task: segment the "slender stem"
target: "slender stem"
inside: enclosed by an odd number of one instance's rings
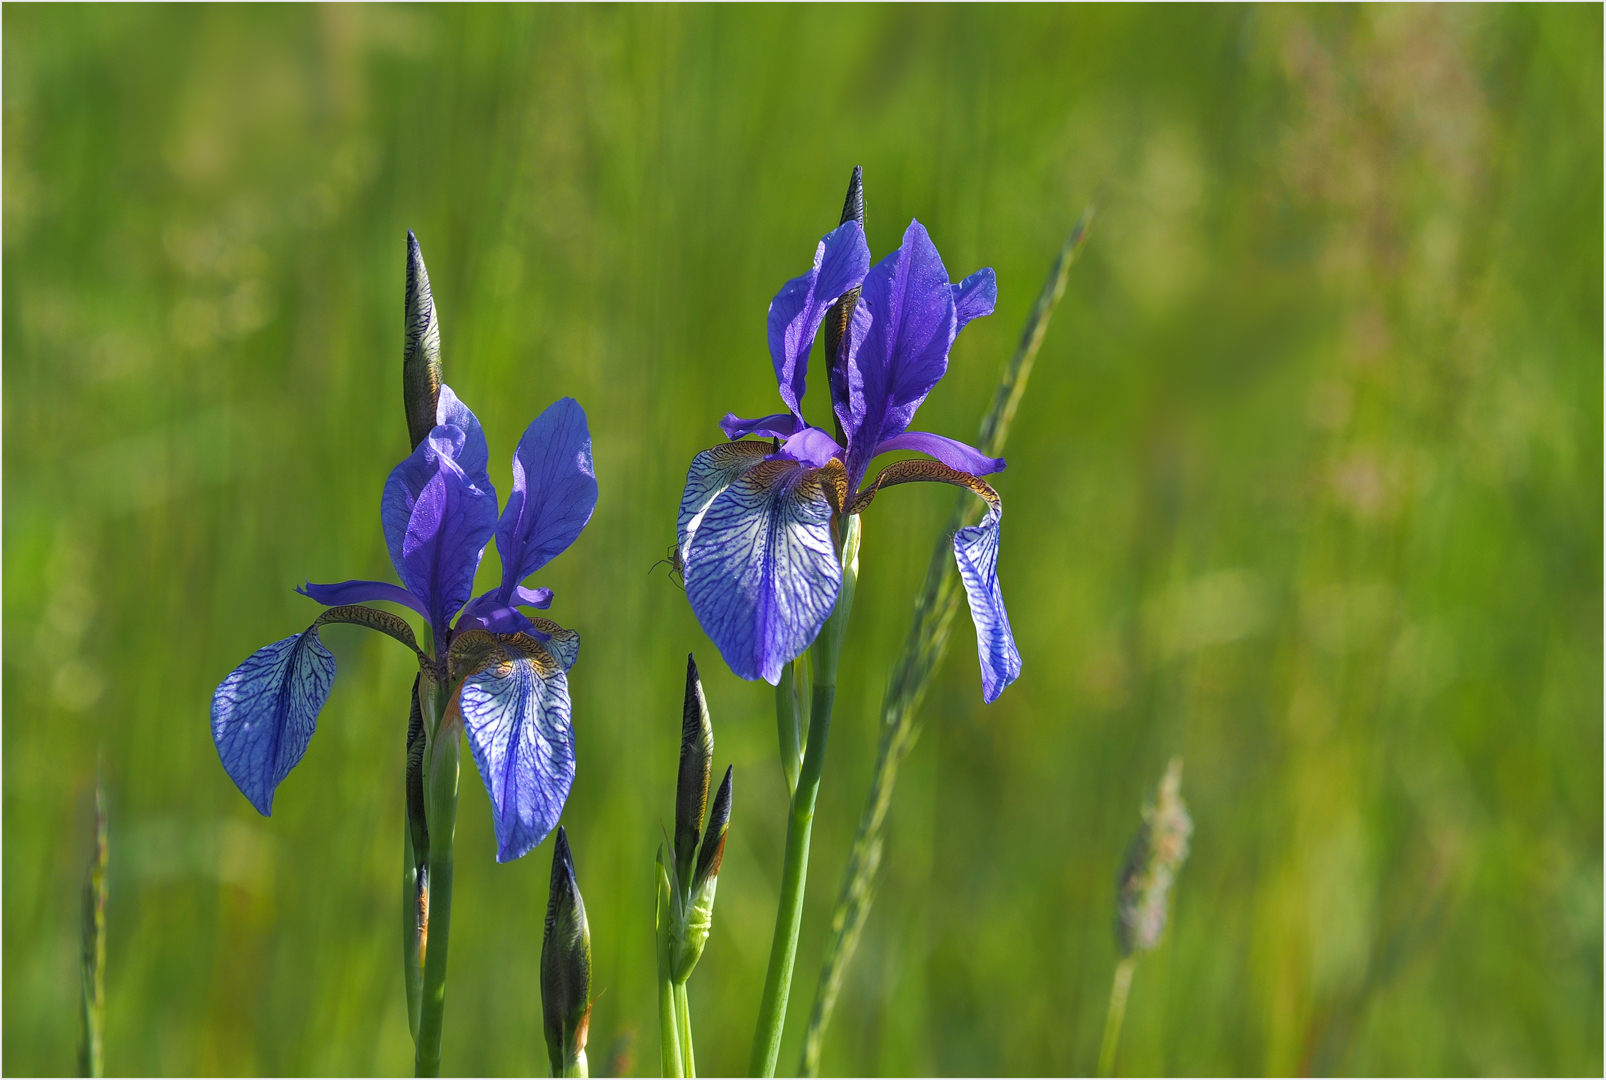
[[[690,1014],[685,981],[674,984],[674,994],[678,1025],[678,1032],[685,1077],[695,1077],[696,1073],[692,1034],[690,1024]]]
[[[404,812],[404,862],[402,886],[402,927],[404,966],[404,979],[410,1032],[416,1047],[420,1014],[422,979],[420,960],[421,932],[419,878],[410,828],[406,821]]]
[[[423,981],[414,1073],[419,1076],[437,1076],[439,1072],[452,897],[453,847],[458,790],[461,728],[456,721],[441,722],[447,699],[443,688],[434,686],[431,703],[436,721],[427,756],[426,805],[429,837],[428,874],[430,911],[429,935],[424,947]]]
[[[842,583],[835,607],[812,648],[813,682],[810,705],[810,727],[789,817],[780,898],[769,963],[749,1067],[750,1076],[772,1077],[776,1069],[802,916],[812,824],[834,701],[837,665],[857,583],[861,520],[856,514],[842,521],[840,553],[843,565]]]
[[[962,594],[950,541],[957,529],[977,523],[983,509],[969,492],[959,495],[947,528],[936,544],[903,649],[895,663],[884,696],[878,759],[844,872],[804,1044],[799,1074],[818,1076],[824,1034],[874,898],[874,885],[883,849],[883,835],[901,762],[920,736],[919,709],[932,677],[945,657],[949,634]],[[1076,224],[1050,270],[1022,332],[1017,348],[1003,371],[991,408],[981,422],[977,446],[989,456],[1000,456],[1054,310],[1064,292],[1068,275],[1093,216],[1090,207]]]
[[[1129,956],[1120,961],[1115,970],[1099,1061],[1098,1072],[1099,1077],[1113,1077],[1113,1069],[1136,958]]]
[[[682,1062],[680,1028],[677,1016],[675,987],[672,979],[673,969],[671,953],[672,888],[669,878],[664,847],[660,847],[657,868],[657,954],[661,1073],[665,1077],[683,1077],[685,1073]]]
[[[97,769],[95,796],[95,835],[83,900],[82,951],[81,959],[83,1042],[80,1048],[80,1072],[85,1077],[100,1077],[104,1075],[103,1052],[105,1008],[104,981],[106,954],[106,911],[108,895],[107,873],[109,850],[106,804],[102,773]]]

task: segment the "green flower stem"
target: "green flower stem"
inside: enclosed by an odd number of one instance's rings
[[[874,897],[874,885],[882,854],[885,822],[892,803],[899,766],[919,737],[918,713],[928,685],[945,656],[952,623],[964,596],[954,561],[951,537],[960,528],[978,523],[983,511],[975,497],[966,491],[959,496],[947,527],[935,546],[905,645],[891,672],[883,702],[878,759],[845,870],[805,1038],[799,1075],[818,1076],[824,1035]],[[1091,207],[1077,222],[1050,271],[1024,327],[1017,349],[1004,369],[991,408],[982,421],[976,446],[989,456],[1000,456],[1053,312],[1064,291],[1067,278],[1092,218]]]
[[[588,1061],[585,1053],[582,1049],[577,1055],[566,1063],[563,1074],[564,1078],[588,1078]]]
[[[1113,1069],[1136,958],[1129,956],[1120,961],[1115,970],[1098,1067],[1098,1076],[1103,1077],[1113,1077]]]
[[[404,960],[404,976],[410,1033],[417,1045],[422,985],[422,972],[419,961],[420,935],[418,876],[411,829],[406,820],[406,812],[404,807],[404,863],[402,889],[402,929]]]
[[[452,893],[453,845],[458,793],[461,727],[456,721],[443,721],[447,697],[446,688],[433,686],[430,707],[433,732],[427,753],[426,812],[429,836],[428,876],[430,896],[429,923],[423,944],[424,962],[415,1064],[415,1075],[433,1077],[439,1074]]]
[[[663,846],[658,852],[657,871],[657,950],[661,1075],[665,1077],[683,1077],[685,1073],[682,1062],[680,1029],[676,1006],[676,989],[672,978],[673,968],[671,954],[672,890]]]
[[[678,1024],[678,1032],[685,1077],[695,1077],[696,1073],[686,983],[680,982],[674,985],[674,998]]]
[[[780,899],[767,974],[749,1066],[750,1076],[773,1077],[782,1037],[803,908],[812,824],[834,701],[838,661],[856,588],[861,528],[859,515],[843,518],[839,553],[843,566],[842,583],[836,605],[810,651],[813,670],[809,731],[789,817]]]

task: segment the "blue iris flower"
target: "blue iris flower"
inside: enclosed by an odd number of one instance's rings
[[[882,487],[928,480],[965,487],[986,500],[989,512],[980,524],[956,531],[952,544],[977,634],[984,700],[990,703],[1019,675],[1021,665],[996,576],[1002,501],[980,477],[1002,470],[1006,464],[954,439],[908,429],[920,404],[946,371],[950,349],[959,331],[974,318],[992,313],[996,299],[996,275],[986,268],[953,285],[926,228],[912,220],[899,248],[873,267],[861,225],[852,219],[821,239],[810,271],[784,284],[768,309],[769,344],[781,398],[789,411],[748,421],[728,414],[720,425],[731,441],[696,455],[689,471],[678,519],[677,551],[692,609],[732,670],[741,677],[777,683],[785,665],[811,645],[834,607],[843,574],[833,547],[832,519],[864,510]],[[845,297],[850,307],[828,378],[839,435],[808,424],[801,411],[809,353],[823,318]],[[895,462],[862,484],[875,457],[899,449],[929,457]]]
[[[499,863],[518,858],[540,843],[556,824],[576,774],[567,672],[578,657],[578,634],[542,617],[528,618],[518,607],[548,608],[553,592],[520,584],[572,544],[591,517],[598,494],[585,412],[568,397],[544,410],[527,428],[512,459],[513,489],[499,517],[495,490],[487,474],[488,448],[477,417],[447,386],[440,385],[434,426],[387,478],[379,516],[400,584],[360,580],[327,585],[307,584],[299,591],[329,608],[307,630],[260,649],[222,680],[211,701],[211,728],[224,769],[259,812],[270,815],[276,787],[304,755],[335,677],[335,660],[318,638],[319,627],[331,622],[355,622],[388,634],[415,650],[423,677],[453,689],[447,715],[458,713],[493,808]],[[409,336],[439,334],[421,257],[410,235],[410,287],[417,281],[419,325],[409,324]],[[494,534],[504,573],[498,586],[470,600],[475,573]],[[406,620],[362,603],[390,601],[419,613],[430,628],[434,654],[420,649]]]

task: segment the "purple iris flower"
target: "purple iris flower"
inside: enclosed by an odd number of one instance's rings
[[[319,626],[335,621],[359,623],[383,631],[415,649],[423,676],[451,689],[448,719],[457,711],[493,807],[499,863],[518,858],[540,843],[556,824],[576,773],[567,672],[578,657],[578,634],[546,619],[527,617],[518,607],[548,608],[553,592],[520,584],[573,543],[590,518],[598,496],[586,417],[578,403],[566,397],[543,411],[526,429],[513,458],[513,491],[498,518],[496,493],[486,472],[488,449],[478,419],[447,386],[441,385],[434,427],[390,474],[381,499],[380,518],[400,584],[357,580],[328,585],[308,584],[299,591],[330,608],[306,631],[260,649],[222,681],[212,699],[212,733],[225,770],[261,814],[270,815],[275,788],[303,756],[335,677],[335,660],[318,639]],[[430,629],[434,655],[418,648],[409,624],[392,614],[359,605],[369,601],[394,601],[420,614]],[[475,572],[494,533],[503,569],[501,584],[470,601]]]
[[[860,223],[851,219],[819,241],[811,270],[784,285],[769,307],[769,342],[780,394],[788,411],[748,421],[728,414],[720,425],[731,441],[696,455],[689,471],[678,520],[678,554],[691,607],[735,674],[776,684],[786,664],[811,645],[835,605],[842,578],[832,539],[833,518],[863,511],[882,487],[919,480],[966,486],[989,503],[985,520],[954,534],[954,551],[976,629],[985,702],[993,702],[1021,670],[996,573],[1002,500],[980,477],[1002,470],[1006,464],[954,439],[908,429],[919,406],[945,372],[955,335],[972,319],[992,312],[997,297],[994,271],[984,268],[954,285],[923,225],[912,220],[899,248],[873,267]],[[831,363],[829,382],[839,437],[807,423],[802,412],[808,356],[822,320],[843,297],[852,308]],[[873,459],[894,450],[916,451],[931,458],[894,462],[861,487]],[[749,434],[772,441],[743,440]]]

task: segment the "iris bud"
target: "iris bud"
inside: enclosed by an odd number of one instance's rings
[[[847,375],[843,347],[861,291],[861,287],[855,286],[841,297],[825,315],[822,326],[824,357],[829,373],[830,388],[834,405],[847,400]],[[865,206],[862,182],[862,167],[855,166],[852,174],[839,224],[855,221],[863,228],[865,221]],[[839,417],[836,421],[838,443],[846,442]]]
[[[1118,882],[1116,938],[1123,957],[1154,948],[1166,924],[1169,893],[1175,877],[1187,857],[1193,824],[1180,794],[1182,759],[1174,756],[1158,788],[1155,799],[1142,808],[1143,822],[1131,845]]]
[[[675,956],[674,981],[685,983],[700,959],[710,931],[719,869],[722,861],[729,818],[732,790],[733,766],[728,766],[726,775],[718,791],[687,899],[673,935]]]
[[[436,425],[439,392],[442,382],[439,327],[428,276],[418,243],[410,229],[407,236],[407,267],[404,318],[404,343],[403,372],[404,406],[412,449],[416,449]]]
[[[711,762],[714,742],[711,721],[694,657],[688,654],[675,814],[674,851],[675,867],[679,888],[684,889],[690,879],[706,809],[711,776]]]
[[[559,826],[555,843],[540,970],[544,1028],[553,1076],[585,1076],[590,1004],[591,951],[589,929],[564,828]]]

